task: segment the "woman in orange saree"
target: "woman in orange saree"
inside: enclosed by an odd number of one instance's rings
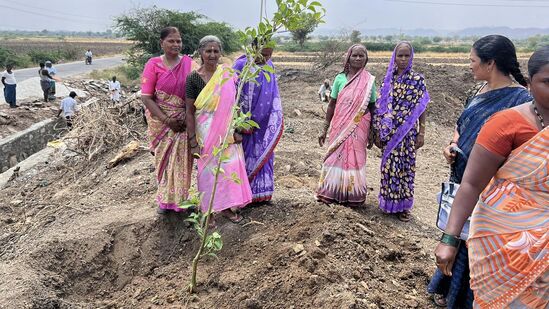
[[[549,45],[533,53],[528,64],[533,101],[495,114],[482,128],[470,157],[461,185],[453,205],[447,227],[435,252],[438,268],[447,275],[451,275],[451,270],[460,241],[458,237],[466,219],[472,213],[470,232],[468,242],[471,273],[471,287],[475,295],[474,308],[547,308],[549,304],[549,131],[545,124],[549,119]]]

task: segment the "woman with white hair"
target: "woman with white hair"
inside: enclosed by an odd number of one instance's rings
[[[188,76],[186,85],[187,125],[191,150],[192,154],[198,157],[198,190],[203,193],[201,204],[202,211],[206,212],[213,194],[216,178],[213,172],[216,168],[218,160],[214,150],[221,148],[226,135],[229,146],[224,150],[222,155],[225,159],[221,165],[223,172],[217,179],[217,193],[213,201],[213,212],[220,212],[235,224],[244,219],[236,211],[252,201],[252,195],[246,171],[241,135],[233,131],[231,124],[234,107],[236,103],[236,78],[230,74],[229,68],[218,63],[222,52],[222,43],[216,36],[206,36],[199,41],[199,52],[201,59],[201,66]]]

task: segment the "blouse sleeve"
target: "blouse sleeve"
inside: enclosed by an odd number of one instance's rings
[[[337,75],[334,80],[332,87],[332,90],[330,95],[332,99],[337,99],[339,93],[340,87],[341,79],[340,75]]]
[[[196,76],[197,77],[196,71],[193,71],[192,73],[188,75],[186,82],[185,89],[185,98],[194,100],[198,97],[197,90]]]
[[[371,94],[370,98],[369,103],[374,103],[374,105],[377,99],[377,88],[375,82],[372,86]]]
[[[513,143],[515,136],[515,122],[507,114],[515,111],[508,110],[506,111],[497,113],[490,118],[483,126],[476,140],[476,144],[479,144],[492,153],[499,155],[506,158],[513,150]]]
[[[154,58],[148,61],[145,66],[144,69],[142,76],[141,83],[141,89],[142,95],[151,96],[153,96],[155,92],[157,78],[155,70],[155,63],[153,60]]]

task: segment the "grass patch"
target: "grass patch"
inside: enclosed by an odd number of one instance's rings
[[[122,65],[114,68],[99,70],[93,70],[89,75],[90,78],[100,80],[111,80],[113,76],[116,76],[118,81],[125,86],[140,86],[140,79],[141,71],[129,65]]]

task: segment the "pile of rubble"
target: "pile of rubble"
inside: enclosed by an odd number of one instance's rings
[[[8,114],[4,112],[0,112],[0,125],[10,125],[15,123],[15,117],[11,116]]]

